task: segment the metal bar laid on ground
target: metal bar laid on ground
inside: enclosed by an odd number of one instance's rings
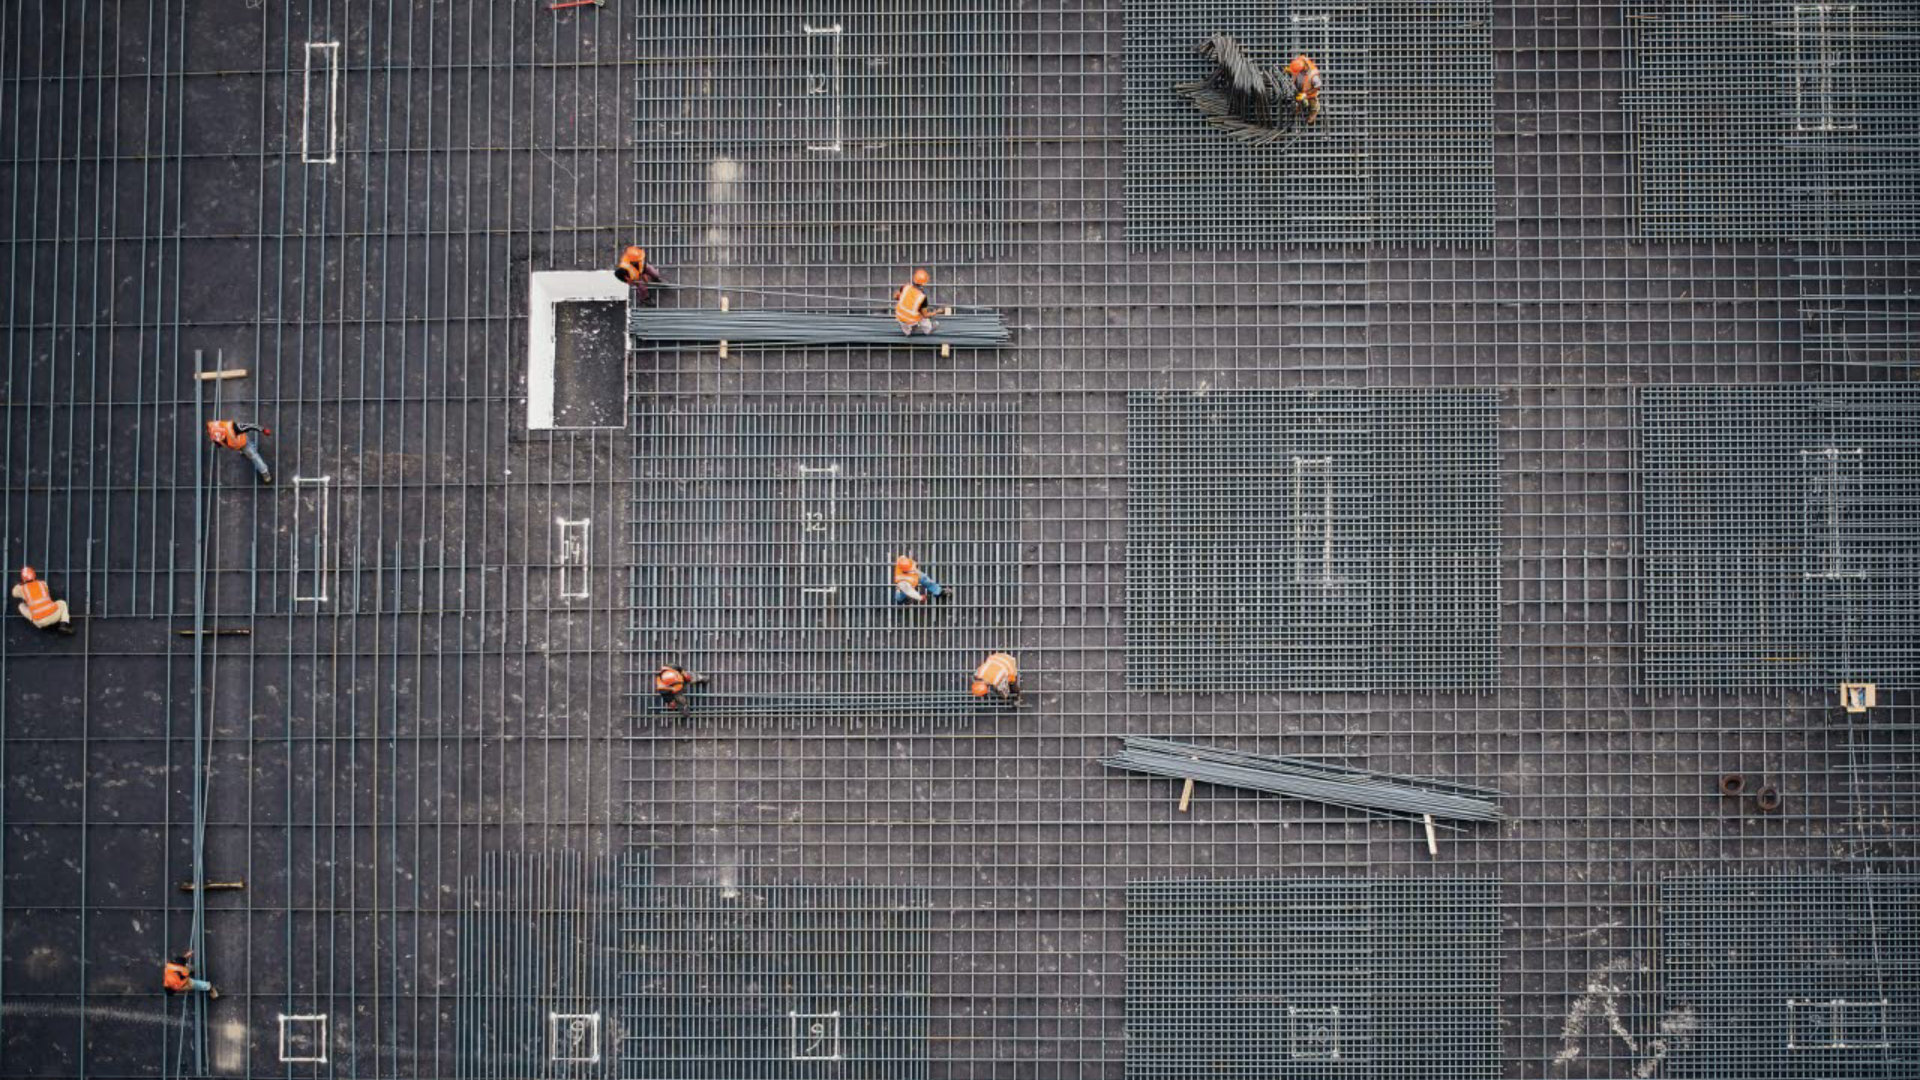
[[[1498,791],[1420,778],[1379,773],[1294,758],[1248,754],[1208,747],[1140,737],[1127,737],[1122,751],[1102,763],[1111,768],[1241,788],[1419,820],[1425,816],[1472,821],[1500,821],[1506,816],[1492,799],[1501,796]]]
[[[633,343],[726,341],[732,345],[760,343],[801,344],[862,344],[924,346],[996,346],[1006,344],[1011,338],[998,312],[978,311],[937,316],[935,333],[906,335],[893,315],[778,310],[660,309],[635,308],[629,315],[628,330]]]

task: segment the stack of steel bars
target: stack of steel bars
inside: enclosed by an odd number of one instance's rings
[[[998,312],[980,311],[936,316],[934,333],[906,335],[893,315],[751,309],[734,311],[683,308],[653,309],[635,307],[630,312],[628,330],[634,343],[725,341],[729,343],[931,345],[1000,346],[1011,338]]]
[[[1506,816],[1493,801],[1501,792],[1422,778],[1379,773],[1295,758],[1249,754],[1163,740],[1129,736],[1119,754],[1102,762],[1108,767],[1180,779],[1186,779],[1311,800],[1381,815],[1419,819],[1424,816],[1471,821],[1501,821]]]

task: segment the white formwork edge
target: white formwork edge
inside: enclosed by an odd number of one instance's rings
[[[527,427],[530,431],[556,428],[554,417],[556,330],[555,306],[563,302],[602,301],[628,301],[630,289],[609,270],[590,271],[549,271],[531,273],[529,290],[528,395]]]

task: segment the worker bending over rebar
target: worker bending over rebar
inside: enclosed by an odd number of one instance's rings
[[[636,245],[626,247],[614,270],[615,276],[635,289],[637,303],[646,306],[657,306],[658,296],[649,286],[664,284],[664,278],[659,269],[648,261],[646,249]]]
[[[896,558],[894,566],[894,586],[893,603],[897,605],[909,603],[924,604],[934,600],[944,600],[946,593],[942,586],[920,567],[916,560],[909,556],[901,555]]]
[[[929,271],[923,268],[914,270],[909,284],[905,285],[894,294],[896,319],[901,324],[904,334],[911,335],[916,332],[931,334],[937,329],[933,316],[950,314],[951,308],[932,309],[930,297],[924,290],[931,280]]]
[[[190,966],[193,950],[187,950],[163,966],[163,987],[169,995],[187,992],[206,992],[210,999],[219,999],[220,993],[209,981],[194,977]]]
[[[1316,123],[1320,114],[1320,98],[1322,83],[1319,68],[1311,58],[1304,54],[1299,54],[1290,62],[1288,70],[1292,100],[1305,112],[1306,123]]]
[[[1004,652],[996,652],[987,657],[976,670],[971,687],[972,694],[977,697],[985,697],[991,691],[1004,700],[1016,705],[1022,700],[1017,661],[1012,655]]]
[[[677,711],[685,711],[682,695],[692,687],[706,683],[708,677],[674,665],[663,665],[656,674],[655,686],[661,702],[665,708]]]
[[[272,484],[272,473],[264,458],[248,437],[248,433],[271,434],[271,430],[256,424],[225,420],[216,420],[205,423],[209,439],[217,445],[243,454],[252,464],[262,483]]]
[[[12,596],[22,602],[17,605],[20,614],[38,628],[51,629],[64,634],[74,634],[67,601],[53,599],[48,585],[38,579],[33,566],[23,566],[19,573],[19,581],[12,589]]]
[[[1173,90],[1196,108],[1210,124],[1250,145],[1263,145],[1279,141],[1293,130],[1292,122],[1297,116],[1311,123],[1318,119],[1321,84],[1317,65],[1303,54],[1289,64],[1287,81],[1256,65],[1233,36],[1217,32],[1195,47],[1197,52],[1215,63],[1215,70],[1203,80],[1175,84]]]

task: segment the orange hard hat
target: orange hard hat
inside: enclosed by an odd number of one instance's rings
[[[20,580],[23,582],[31,582],[36,580],[36,574],[34,569],[30,566],[23,566],[20,571]]]
[[[984,696],[988,693],[989,687],[985,681],[976,679],[971,686],[971,691],[974,696]]]
[[[931,279],[930,274],[925,268],[914,269],[912,277],[913,284],[923,286],[929,284]]]
[[[1304,71],[1312,61],[1304,54],[1300,54],[1293,59],[1288,66],[1289,73],[1297,75]]]
[[[899,573],[908,573],[914,568],[914,561],[910,556],[901,555],[896,558],[894,565],[895,571]]]

